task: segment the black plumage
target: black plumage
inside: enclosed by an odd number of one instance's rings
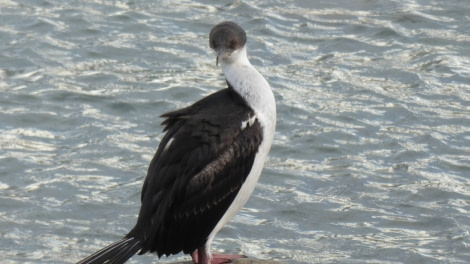
[[[262,130],[258,121],[246,122],[256,117],[254,112],[230,86],[226,89],[216,92],[188,107],[161,115],[167,119],[163,122],[165,134],[151,163],[143,186],[141,199],[142,205],[136,225],[125,238],[100,251],[79,263],[104,263],[102,259],[116,259],[113,263],[123,263],[135,253],[156,252],[158,256],[176,254],[180,252],[191,253],[205,244],[209,235],[231,204],[251,170],[258,148],[262,141]],[[95,254],[99,261],[92,260]],[[119,255],[121,260],[117,260]]]
[[[210,32],[209,41],[211,48],[216,52],[216,65],[220,62],[229,87],[212,94],[185,108],[162,115],[165,134],[150,164],[143,187],[141,199],[142,205],[136,225],[124,238],[108,246],[79,262],[79,264],[123,263],[137,253],[155,252],[159,257],[183,252],[191,255],[193,262],[198,264],[225,263],[227,260],[242,257],[238,255],[211,254],[210,249],[211,241],[219,230],[238,212],[247,201],[257,182],[274,137],[276,118],[275,98],[267,81],[249,62],[245,45],[247,40],[245,31],[235,23],[227,21],[214,26]]]
[[[136,227],[127,236],[140,238],[143,242],[142,253],[147,251],[156,252],[160,255],[175,254],[179,252],[190,253],[205,243],[206,239],[235,197],[251,169],[258,147],[261,142],[261,129],[258,122],[242,130],[242,122],[253,116],[254,112],[247,106],[239,95],[230,88],[214,93],[189,107],[163,115],[166,134],[150,165],[142,192],[142,205]]]

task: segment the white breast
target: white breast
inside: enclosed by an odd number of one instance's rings
[[[212,240],[216,234],[229,220],[233,218],[240,209],[245,205],[252,193],[261,174],[267,156],[271,147],[274,135],[276,122],[276,108],[274,96],[271,88],[266,80],[250,63],[247,57],[246,49],[244,46],[241,50],[234,52],[231,56],[224,58],[221,62],[224,73],[227,80],[230,84],[244,99],[247,103],[255,112],[263,132],[263,136],[262,141],[255,158],[253,166],[246,180],[232,203],[224,215],[209,236],[207,243],[210,247]],[[250,123],[250,120],[245,121]]]

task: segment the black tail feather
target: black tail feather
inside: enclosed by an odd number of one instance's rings
[[[136,238],[130,237],[132,238],[125,238],[114,243],[102,249],[82,260],[76,264],[103,264],[105,263],[120,264],[124,263],[135,254],[142,248],[142,242]]]

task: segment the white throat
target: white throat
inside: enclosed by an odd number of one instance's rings
[[[271,123],[269,124],[274,130],[276,119],[276,108],[274,96],[270,86],[266,80],[251,64],[248,60],[246,46],[233,52],[230,56],[224,57],[221,61],[221,65],[226,78],[228,82],[234,89],[237,92],[242,96],[247,103],[258,115],[263,115],[267,120],[265,121]]]

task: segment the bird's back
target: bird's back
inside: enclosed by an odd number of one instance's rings
[[[137,225],[127,237],[137,237],[143,241],[143,251],[157,252],[158,256],[173,254],[180,252],[190,253],[205,243],[209,235],[231,204],[249,173],[262,138],[260,125],[256,122],[243,128],[241,124],[255,114],[237,93],[229,88],[215,93],[186,108],[162,115],[167,118],[163,123],[167,132],[150,165],[142,192],[142,204]]]

